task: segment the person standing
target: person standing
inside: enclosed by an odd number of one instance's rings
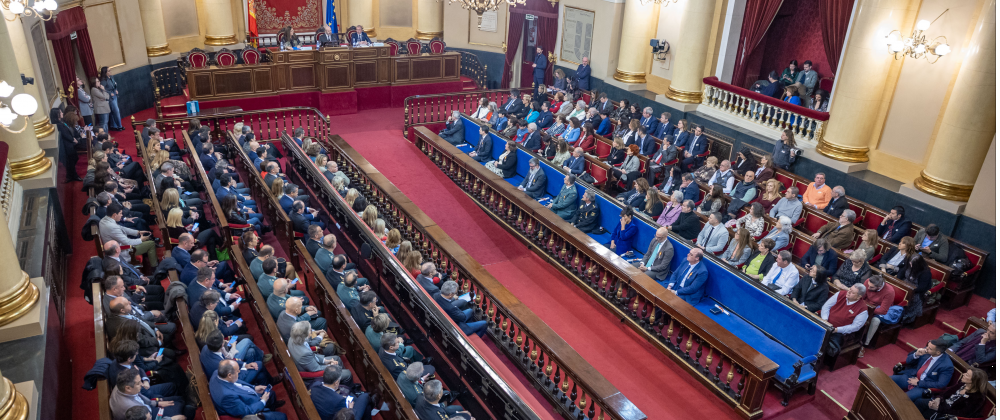
[[[581,90],[590,90],[590,83],[591,69],[589,65],[589,57],[582,57],[582,64],[579,65],[574,76],[575,82],[577,83],[574,83],[577,88]]]
[[[80,78],[76,78],[76,86],[77,90],[80,115],[83,118],[85,125],[94,125],[94,120],[93,115],[94,115],[91,96],[87,93],[85,84]]]
[[[91,89],[91,93],[93,112],[96,117],[95,120],[95,127],[99,128],[103,128],[105,132],[108,132],[109,122],[109,115],[111,111],[110,104],[110,96],[106,89],[101,83],[99,77],[92,80],[93,86]]]
[[[120,131],[124,130],[122,124],[117,100],[119,95],[117,83],[113,78],[108,67],[107,66],[103,66],[100,71],[100,80],[106,91],[110,97],[108,101],[110,106],[109,120],[107,120],[107,125],[113,130]]]
[[[541,47],[536,47],[536,55],[533,61],[532,68],[533,66],[533,88],[537,90],[539,86],[543,86],[544,82],[545,72],[548,66],[548,61]]]

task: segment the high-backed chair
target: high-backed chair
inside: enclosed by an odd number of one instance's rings
[[[395,40],[391,38],[387,38],[384,42],[389,48],[389,52],[390,56],[396,56],[400,54],[401,50],[399,43]]]
[[[434,37],[428,44],[429,49],[431,54],[441,54],[445,52],[446,44],[440,38]]]
[[[187,63],[193,68],[202,68],[207,67],[209,62],[209,58],[207,54],[202,50],[198,48],[193,48],[189,53],[187,57]]]
[[[422,47],[422,44],[418,40],[414,38],[410,38],[406,43],[406,49],[408,54],[413,55],[420,55]]]
[[[215,56],[215,60],[216,64],[220,67],[229,67],[237,64],[237,57],[233,52],[226,48],[222,48],[217,52]]]
[[[240,53],[240,55],[243,61],[244,65],[255,65],[261,63],[261,55],[259,51],[251,46],[247,45]]]

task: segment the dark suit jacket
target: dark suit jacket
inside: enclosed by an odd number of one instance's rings
[[[671,120],[664,124],[661,121],[656,131],[652,133],[653,136],[661,140],[666,138],[669,136],[674,136],[676,132],[676,128]]]
[[[705,296],[705,286],[708,279],[708,273],[707,269],[703,263],[699,262],[694,267],[690,275],[686,278],[689,267],[687,264],[680,264],[669,279],[660,282],[660,284],[677,292],[677,296],[692,305],[696,304]],[[683,279],[684,287],[681,286]],[[669,284],[673,284],[672,288]]]
[[[417,398],[417,402],[413,409],[417,413],[419,420],[446,420],[452,418],[447,412],[446,410],[438,405],[431,404],[424,398]]]
[[[159,350],[159,344],[156,336],[149,333],[146,328],[139,326],[138,342],[140,346],[140,355],[147,357]],[[105,326],[106,333],[108,337],[114,337],[121,325],[137,321],[117,315],[111,315],[106,319]]]
[[[829,286],[827,282],[820,282],[814,285],[812,278],[807,275],[800,280],[796,286],[792,289],[791,297],[800,303],[804,303],[810,312],[818,312],[829,297]]]
[[[503,114],[507,114],[518,115],[521,111],[523,107],[522,102],[520,98],[510,99],[509,98],[501,105],[500,112]],[[513,101],[513,103],[510,102]]]
[[[497,160],[496,167],[501,170],[504,178],[510,178],[516,175],[517,163],[517,155],[516,151],[508,154],[506,158],[503,161]]]
[[[692,134],[687,148],[686,150],[694,156],[699,155],[707,151],[708,144],[708,140],[704,134],[701,136],[697,137]]]
[[[602,103],[599,99],[594,106],[599,113],[605,112],[609,113],[613,112],[614,106],[613,102],[610,99]]]
[[[848,209],[848,205],[846,197],[839,197],[835,199],[830,201],[828,205],[823,211],[828,214],[836,218],[840,217],[844,210]]]
[[[691,182],[688,186],[681,189],[684,195],[684,200],[691,200],[698,203],[700,196],[700,191],[698,186],[696,182]],[[675,170],[675,174],[677,173]]]
[[[768,253],[760,265],[758,274],[763,278],[770,270],[775,261],[774,254]],[[748,263],[760,255],[760,251],[755,249],[748,259]]]
[[[685,147],[689,144],[690,138],[694,136],[690,131],[679,132],[675,127],[675,138],[674,145],[679,148]]]
[[[680,213],[677,219],[671,227],[672,231],[685,239],[690,240],[697,238],[701,230],[700,220],[697,214],[694,211],[686,213]]]
[[[432,295],[432,296],[440,292],[440,290],[433,282],[433,280],[421,274],[416,277],[417,282],[426,290],[428,294]]]
[[[403,358],[393,353],[388,353],[379,347],[378,351],[380,359],[389,372],[393,377],[397,377],[405,370],[407,366]]]
[[[488,134],[480,139],[479,143],[475,149],[477,155],[472,158],[480,162],[485,162],[493,160],[492,153],[492,137]]]
[[[917,387],[926,389],[935,388],[946,388],[952,377],[954,369],[953,361],[947,354],[943,354],[936,362],[925,370],[926,377],[918,382]],[[907,357],[904,363],[904,370],[899,373],[905,377],[915,377],[921,366],[932,356],[925,354],[919,358],[915,357],[915,352],[911,352]]]
[[[540,78],[544,78],[546,70],[548,66],[548,60],[545,54],[544,53],[540,54],[536,54],[534,58],[533,62],[535,66],[533,70],[533,75],[536,79]]]
[[[539,130],[545,129],[551,126],[554,122],[554,117],[552,111],[545,111],[541,112],[538,118],[535,122]]]
[[[675,160],[678,154],[678,150],[672,145],[665,149],[661,148],[651,155],[649,161],[650,165],[657,165],[656,161],[659,159],[659,165],[663,165],[672,161]],[[678,179],[680,177],[675,177]]]
[[[824,255],[821,268],[831,275],[836,272],[838,264],[838,257],[836,251],[829,249]],[[801,266],[810,265],[815,265],[815,260],[818,255],[817,248],[813,245],[802,258],[800,262]]]
[[[658,145],[653,137],[647,134],[645,137],[639,136],[638,135],[634,143],[640,147],[640,154],[645,156],[649,156],[656,152]]]
[[[581,64],[579,65],[574,77],[576,81],[576,86],[581,90],[590,90],[590,84],[591,68],[589,65],[585,66]]]
[[[892,243],[898,243],[903,237],[908,236],[911,229],[911,222],[905,219],[902,219],[894,222],[894,224],[890,223],[878,226],[877,231],[880,238],[885,237],[887,231],[891,231],[886,239],[888,241]]]
[[[541,139],[541,132],[536,130],[536,131],[527,136],[523,143],[523,146],[530,151],[534,151],[542,148]]]
[[[468,318],[463,311],[459,310],[452,302],[445,299],[440,293],[434,294],[434,299],[445,313],[453,320],[466,335],[474,334],[474,330],[467,325]]]
[[[292,212],[289,216],[293,225],[293,229],[297,232],[307,235],[310,224],[303,214]]]
[[[333,420],[341,409],[347,408],[346,398],[342,396],[334,390],[326,386],[320,381],[315,381],[310,387],[310,396],[319,415],[321,420]]]
[[[525,188],[525,193],[535,199],[540,199],[546,194],[547,178],[544,171],[540,167],[532,180],[531,177],[531,173],[526,174],[524,179],[519,186]],[[529,179],[531,180],[531,184],[529,186]]]
[[[649,118],[644,117],[640,117],[640,124],[646,127],[646,134],[653,133],[657,130],[659,126],[659,122],[655,116],[651,115]]]
[[[583,173],[585,168],[584,163],[586,158],[582,157],[578,157],[572,156],[565,161],[564,160],[563,166],[568,167],[570,172],[575,175],[579,175]]]
[[[218,377],[218,375],[207,375],[211,378],[209,381],[210,392],[217,411],[221,415],[226,415],[238,418],[244,417],[248,415],[264,412],[265,404],[254,390],[254,386],[248,383],[241,381],[237,381],[242,385],[248,389],[241,388]]]

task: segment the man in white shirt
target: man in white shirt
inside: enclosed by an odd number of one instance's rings
[[[799,281],[799,274],[798,269],[791,264],[792,256],[790,252],[786,250],[780,252],[770,270],[765,276],[762,283],[774,290],[779,294],[784,296],[789,294]]]
[[[862,299],[867,290],[863,283],[857,283],[847,290],[842,291],[830,297],[821,309],[821,317],[832,325],[835,329],[826,350],[827,355],[834,356],[839,354],[843,340],[843,335],[853,333],[860,330],[868,320],[868,310]]]

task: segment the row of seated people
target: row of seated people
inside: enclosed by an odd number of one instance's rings
[[[439,411],[454,415],[469,417],[460,406],[438,406],[441,395],[433,402],[434,389],[441,389],[440,381],[428,380],[434,371],[431,358],[425,358],[402,336],[403,331],[378,305],[378,299],[365,278],[359,276],[354,263],[348,262],[346,256],[333,253],[337,246],[335,234],[325,234],[316,209],[307,209],[302,201],[308,197],[298,195],[298,187],[288,182],[280,171],[277,161],[264,164],[265,185],[271,185],[271,192],[289,217],[296,232],[303,234],[307,249],[360,328],[379,353],[381,359],[421,417],[433,418]],[[283,316],[288,310],[288,302],[294,302],[293,306],[302,306],[299,300],[309,299],[294,291],[286,292],[290,284],[297,283],[276,276],[286,276],[288,270],[294,270],[290,263],[276,260],[272,247],[264,245],[258,253],[255,249],[260,239],[252,232],[245,232],[240,240],[244,254],[261,292],[268,301],[268,306],[276,320],[284,338],[295,332],[290,323],[291,316]],[[309,155],[327,174],[327,179],[336,179],[342,186],[349,183],[347,176],[340,172],[335,162],[326,162],[325,154],[319,154],[319,144],[303,138],[303,131],[299,128],[293,132],[296,143],[310,151]],[[296,362],[301,372],[312,372],[319,366],[307,357],[296,357]],[[286,312],[280,312],[279,301],[285,301]],[[380,224],[371,221],[370,226],[384,226],[384,220]],[[389,236],[399,237],[399,232],[389,232]],[[449,402],[455,400],[449,393],[445,397]],[[319,310],[306,306],[307,312]],[[366,214],[371,214],[375,206],[366,206],[371,208]],[[289,344],[290,351],[299,343]],[[256,159],[255,164],[259,169],[261,161]],[[258,149],[257,156],[263,151]],[[424,398],[415,398],[422,394]]]

